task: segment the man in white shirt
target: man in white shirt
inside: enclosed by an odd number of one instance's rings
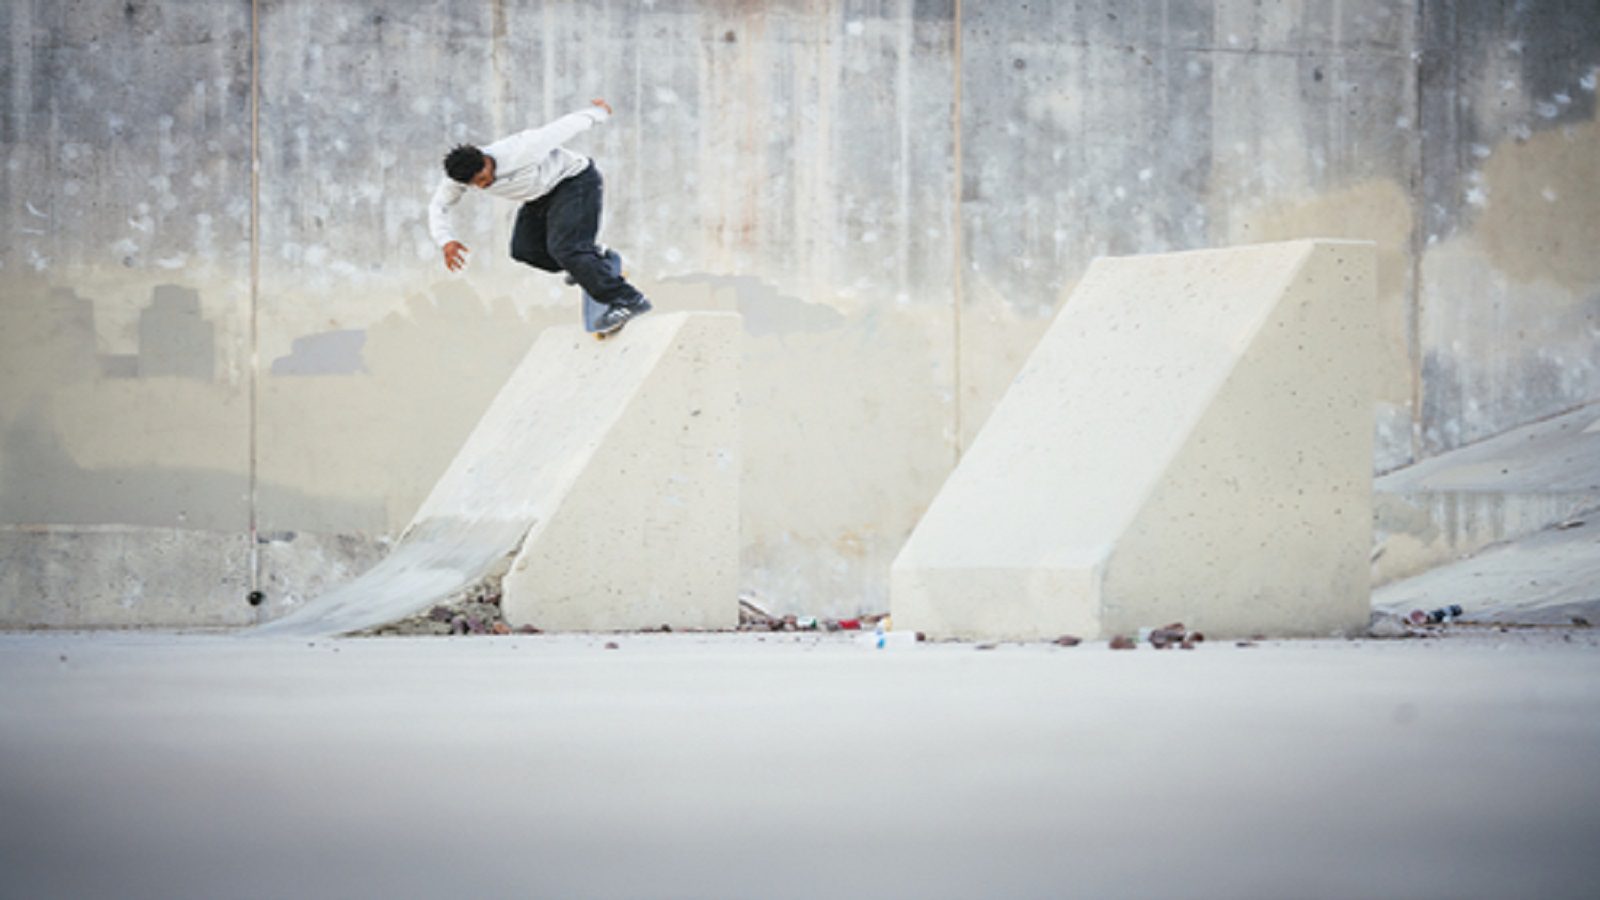
[[[610,117],[611,107],[602,99],[595,99],[590,108],[564,116],[543,127],[528,129],[480,148],[469,145],[456,146],[443,160],[447,176],[437,187],[429,205],[429,232],[442,250],[446,267],[453,272],[464,267],[467,248],[456,238],[451,221],[451,209],[471,187],[521,204],[511,243],[511,257],[543,270],[566,273],[591,296],[610,307],[597,323],[597,331],[608,334],[622,327],[630,318],[650,310],[649,301],[620,275],[620,259],[613,251],[601,249],[595,242],[602,210],[603,180],[591,158],[567,150],[560,144]]]

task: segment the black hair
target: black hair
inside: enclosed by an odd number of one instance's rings
[[[443,163],[446,172],[451,179],[463,184],[469,184],[472,180],[484,167],[485,157],[481,150],[474,146],[462,144],[455,147],[445,157]]]

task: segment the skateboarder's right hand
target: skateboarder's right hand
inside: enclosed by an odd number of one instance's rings
[[[469,250],[460,241],[450,241],[444,245],[443,250],[445,264],[450,271],[457,271],[464,267],[466,263],[465,257]]]

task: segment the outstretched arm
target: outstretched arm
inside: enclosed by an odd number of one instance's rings
[[[441,180],[429,203],[429,225],[430,235],[443,251],[445,264],[449,270],[456,271],[464,266],[467,249],[456,237],[453,230],[451,218],[452,207],[458,202],[465,192],[466,186],[446,177]]]
[[[541,159],[552,150],[584,131],[607,120],[611,114],[611,107],[604,99],[594,99],[589,108],[569,114],[541,127],[529,129],[498,141],[484,149],[485,153],[495,158],[499,169],[506,170],[517,168]]]

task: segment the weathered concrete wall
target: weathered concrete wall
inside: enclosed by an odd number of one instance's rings
[[[1426,2],[1419,48],[1422,75],[1423,185],[1417,208],[1425,211],[1415,262],[1421,277],[1418,297],[1421,455],[1430,456],[1569,409],[1600,396],[1600,164],[1600,124],[1596,120],[1596,92],[1600,71],[1600,10],[1591,2],[1461,4]]]
[[[0,123],[6,167],[0,188],[5,237],[0,256],[0,514],[6,524],[128,524],[240,531],[247,526],[250,212],[249,4],[62,4],[41,1],[0,7],[5,91]]]
[[[963,330],[964,430],[972,433],[1085,267],[1095,255],[1121,255],[1309,237],[1374,239],[1380,250],[1380,295],[1386,330],[1379,412],[1380,466],[1411,459],[1413,373],[1405,313],[1415,289],[1409,251],[1413,228],[1411,186],[1415,181],[1414,3],[1264,3],[1220,0],[1214,3],[970,4],[964,16],[964,187],[962,213],[967,235]]]
[[[277,596],[306,591],[306,577],[346,542],[365,548],[401,529],[537,332],[578,315],[569,289],[506,258],[511,208],[477,197],[460,209],[472,261],[466,274],[446,274],[426,234],[423,205],[449,143],[488,140],[607,96],[619,115],[573,144],[596,157],[607,178],[607,235],[661,309],[736,309],[744,315],[744,585],[778,607],[824,613],[887,607],[887,564],[1091,257],[1315,236],[1376,240],[1384,336],[1376,466],[1384,470],[1594,398],[1600,275],[1585,248],[1597,230],[1595,83],[1600,33],[1590,0],[1464,6],[1423,0],[1051,4],[946,0],[441,4],[347,0],[131,0],[118,4],[21,0],[2,6],[0,309],[0,524],[108,524],[237,532],[258,525],[251,581]]]
[[[0,489],[5,624],[221,624],[248,619],[250,480],[250,14],[250,4],[35,2],[0,4],[0,149],[6,162],[0,184]]]

